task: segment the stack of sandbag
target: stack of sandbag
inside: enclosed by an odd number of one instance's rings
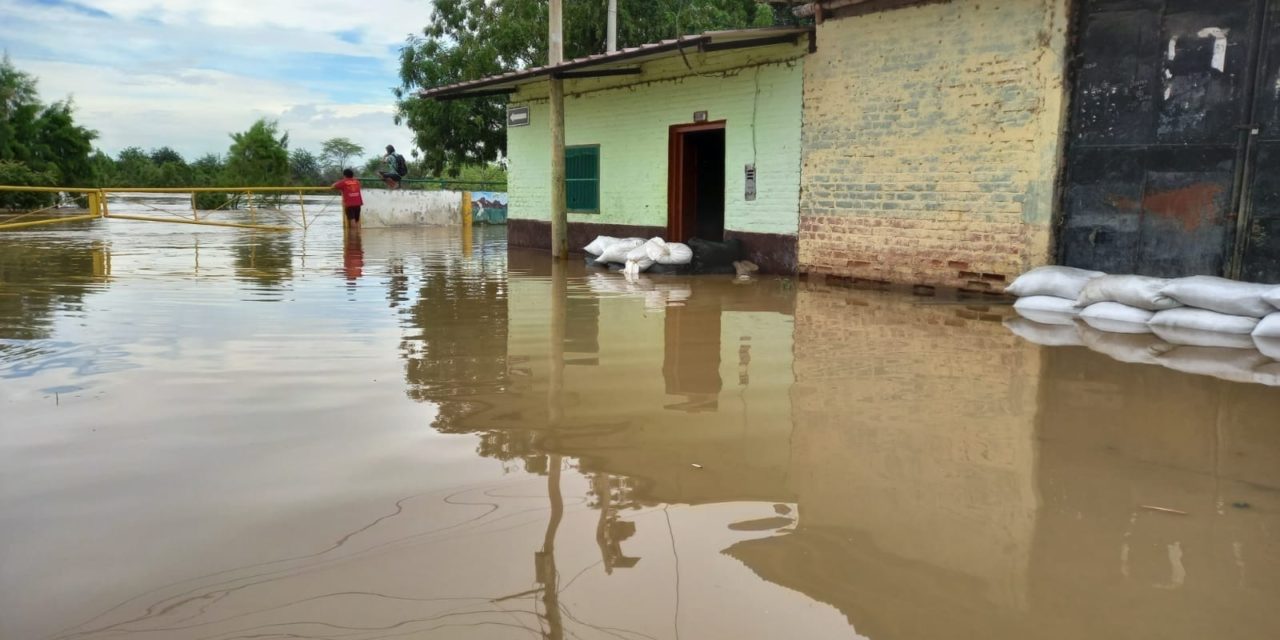
[[[617,238],[606,236],[599,236],[582,249],[592,257],[591,262],[600,265],[618,265],[627,273],[636,274],[647,270],[656,264],[676,267],[691,264],[693,257],[693,251],[689,246],[681,243],[668,243],[658,236],[647,241],[641,238]]]
[[[1037,344],[1057,346],[1081,345],[1125,362],[1161,365],[1176,370],[1230,380],[1280,385],[1280,286],[1242,282],[1206,276],[1169,279],[1132,275],[1110,275],[1063,267],[1041,267],[1022,275],[1006,291],[1020,297],[1014,306],[1020,316],[1004,323],[1014,333]],[[1067,298],[1075,290],[1076,298],[1068,305]],[[1074,339],[1067,331],[1076,329]]]
[[[1050,325],[1071,325],[1078,312],[1076,301],[1085,285],[1093,279],[1105,275],[1101,272],[1061,266],[1046,266],[1033,269],[1018,277],[1005,291],[1010,294],[1019,297],[1013,308],[1026,319]]]

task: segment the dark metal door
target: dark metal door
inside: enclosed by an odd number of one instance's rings
[[[1269,4],[1262,31],[1258,76],[1253,116],[1249,127],[1250,143],[1245,199],[1238,243],[1239,251],[1239,278],[1249,281],[1280,283],[1280,2],[1272,0]]]
[[[1231,273],[1235,254],[1240,185],[1248,156],[1249,120],[1265,0],[1088,0],[1083,6],[1077,48],[1060,243],[1061,263],[1111,272],[1166,276]]]

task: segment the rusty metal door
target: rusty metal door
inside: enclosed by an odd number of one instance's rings
[[[1236,228],[1247,228],[1248,198],[1242,197],[1249,161],[1280,163],[1280,153],[1264,154],[1250,151],[1252,104],[1259,73],[1257,62],[1266,34],[1266,7],[1280,0],[1089,0],[1083,4],[1077,47],[1060,244],[1061,263],[1117,273],[1175,276],[1198,274],[1233,275],[1240,271],[1241,254],[1280,250],[1275,243],[1238,244]],[[1277,201],[1273,218],[1280,225],[1280,205]]]
[[[1263,25],[1253,115],[1251,122],[1245,197],[1238,241],[1238,275],[1242,280],[1280,283],[1280,3],[1273,0],[1269,5]]]

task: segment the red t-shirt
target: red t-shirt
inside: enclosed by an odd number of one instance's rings
[[[361,186],[359,180],[352,178],[345,178],[331,185],[333,189],[338,190],[342,193],[343,207],[362,206]]]

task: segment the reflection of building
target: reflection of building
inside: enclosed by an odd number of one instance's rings
[[[1267,604],[1280,593],[1280,551],[1274,531],[1280,528],[1280,435],[1274,428],[1280,397],[1274,390],[1119,363],[1084,349],[1043,349],[1008,334],[991,308],[803,285],[798,292],[766,281],[740,286],[715,278],[642,281],[600,280],[571,266],[553,273],[544,255],[511,252],[509,276],[453,273],[453,280],[494,280],[488,292],[433,279],[431,297],[417,304],[411,321],[424,342],[457,340],[458,330],[427,326],[463,323],[475,334],[462,345],[415,346],[407,371],[413,395],[441,406],[436,429],[480,434],[482,455],[522,460],[530,471],[550,474],[561,455],[589,479],[588,507],[599,510],[594,532],[605,572],[633,566],[632,574],[665,571],[667,560],[642,547],[651,529],[631,510],[656,504],[796,503],[799,513],[780,510],[784,517],[722,523],[728,530],[761,532],[722,549],[768,583],[784,586],[839,609],[857,633],[876,640],[952,637],[1264,637],[1280,624],[1280,613]],[[1141,504],[1183,510],[1187,516],[1144,510]]]
[[[901,297],[806,288],[797,294],[790,485],[800,510],[795,533],[740,543],[726,550],[768,580],[802,591],[843,611],[858,632],[872,638],[983,637],[977,631],[999,632],[1008,616],[1025,608],[1025,586],[1035,528],[1035,459],[1033,433],[1039,352],[1007,334],[999,323],[986,321],[984,312],[953,306],[918,306]]]

